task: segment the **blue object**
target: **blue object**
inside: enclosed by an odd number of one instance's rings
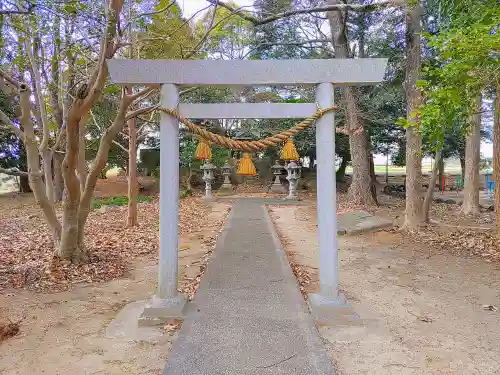
[[[490,174],[485,174],[485,184],[487,189],[487,193],[489,198],[492,198],[495,185],[495,181],[492,179],[492,175]]]

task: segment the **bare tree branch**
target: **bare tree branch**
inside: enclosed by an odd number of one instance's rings
[[[194,19],[199,13],[204,11],[209,8],[210,8],[210,4],[209,6],[203,8],[194,13],[192,16],[187,19],[173,31],[168,35],[166,37],[167,39],[171,37],[184,27],[186,25]]]
[[[155,106],[143,107],[127,113],[125,119],[128,120],[134,117],[138,117],[140,115],[148,114],[156,110],[158,107],[156,104]],[[135,101],[143,100],[156,91],[157,87],[155,86],[151,86],[134,95],[136,96]],[[180,95],[184,95],[188,93],[192,92],[198,89],[200,87],[190,87],[180,92]],[[145,121],[144,119],[141,120]]]
[[[146,122],[142,125],[141,126],[137,131],[137,133],[140,137],[142,134],[142,133],[147,126],[148,126],[150,122],[146,120]],[[144,119],[143,121],[145,121]]]
[[[40,146],[40,151],[43,152],[48,149],[49,135],[49,127],[46,108],[42,92],[42,80],[40,72],[40,68],[36,60],[34,52],[34,47],[35,45],[33,37],[28,33],[29,25],[27,21],[23,23],[25,30],[25,47],[31,67],[33,73],[34,83],[35,98],[39,112],[43,134],[42,140]]]
[[[96,183],[100,173],[108,161],[109,150],[113,141],[125,124],[126,120],[125,119],[127,110],[130,104],[130,100],[124,95],[120,103],[117,114],[112,124],[105,132],[100,141],[99,147],[95,158],[91,165],[89,172],[86,179],[84,191],[81,196],[79,207],[79,220],[85,222],[90,210],[88,209]]]
[[[0,10],[0,15],[28,15],[33,13],[35,5],[31,4],[30,4],[31,6],[26,10]]]
[[[236,14],[240,11],[241,7],[231,12],[231,13],[220,20],[217,23],[213,24],[215,18],[217,7],[215,7],[213,15],[211,21],[210,26],[206,31],[204,34],[193,48],[185,57],[185,59],[189,59],[191,57],[196,53],[197,53],[200,47],[206,40],[212,31],[229,18]]]
[[[119,147],[122,150],[128,154],[129,150],[124,146],[115,140],[113,140],[112,143]]]
[[[142,90],[135,94],[127,96],[131,102],[137,102],[137,101],[145,99],[148,96],[155,91],[156,88],[154,87],[149,87],[147,88]]]
[[[0,173],[9,175],[14,176],[18,176],[18,177],[22,176],[26,176],[27,177],[29,175],[28,172],[21,171],[12,169],[8,169],[0,167]]]
[[[207,1],[211,4],[215,6],[220,6],[230,11],[231,13],[236,14],[241,18],[254,24],[258,24],[259,20],[258,18],[254,16],[249,12],[244,9],[245,7],[234,8],[234,7],[222,1],[218,0],[205,0]]]
[[[112,58],[115,52],[114,46],[115,46],[114,40],[117,33],[117,26],[119,22],[119,16],[122,9],[124,0],[111,0],[108,12],[109,14],[106,26],[100,46],[99,59],[98,63],[90,80],[88,81],[87,86],[83,91],[84,99],[79,111],[82,116],[89,110],[102,93],[102,89],[108,74],[108,68],[105,60]],[[88,93],[84,91],[89,90]]]
[[[213,28],[217,27],[222,21],[222,20],[208,30],[207,31],[197,43],[193,48],[193,49],[188,52],[184,57],[183,55],[183,59],[189,59],[195,55],[199,50],[200,46],[205,42]],[[227,18],[230,16],[226,17]]]
[[[327,5],[316,7],[301,9],[296,9],[283,12],[264,18],[257,18],[248,11],[244,11],[240,8],[236,9],[232,6],[220,0],[206,0],[213,5],[218,5],[225,8],[241,17],[241,18],[250,22],[256,26],[267,24],[283,18],[286,18],[301,14],[307,14],[318,13],[337,10],[340,11],[368,12],[376,11],[381,9],[402,6],[405,4],[400,0],[388,0],[377,3],[369,4],[343,4]]]
[[[20,119],[25,135],[24,143],[26,150],[26,156],[28,168],[29,183],[36,199],[43,211],[49,225],[56,236],[59,236],[61,232],[61,225],[58,219],[52,202],[48,199],[42,178],[43,173],[40,169],[40,156],[38,148],[36,144],[34,129],[31,116],[30,92],[27,84],[20,84],[20,101],[21,115]]]
[[[156,110],[159,107],[157,106],[152,106],[148,107],[140,108],[131,112],[127,113],[125,120],[128,120],[142,114],[146,114]]]
[[[65,123],[63,123],[61,127],[58,131],[58,133],[56,136],[56,140],[52,149],[52,151],[58,151],[56,150],[60,147],[65,136]]]
[[[244,59],[250,55],[253,52],[257,50],[262,47],[271,46],[288,46],[286,45],[298,46],[306,44],[323,43],[330,43],[332,42],[331,38],[326,38],[328,39],[314,39],[302,41],[292,42],[264,42],[259,44],[253,48],[248,51],[245,55],[243,55],[242,59]]]
[[[24,135],[21,129],[16,126],[14,122],[12,122],[6,114],[1,110],[0,111],[0,123],[2,123],[6,125],[11,128],[11,129],[16,135],[18,137],[21,139],[23,139],[23,135]]]
[[[2,78],[16,88],[19,89],[20,85],[20,82],[16,80],[12,77],[6,72],[1,69],[0,70],[0,77]]]
[[[184,90],[180,91],[179,95],[181,96],[194,91],[198,89],[198,87],[191,87],[189,88],[188,88]]]
[[[143,17],[151,16],[156,15],[163,13],[176,4],[176,1],[172,1],[163,8],[156,11],[142,13],[137,15],[124,26],[123,29],[124,30],[128,29],[130,25],[131,24],[135,21]]]

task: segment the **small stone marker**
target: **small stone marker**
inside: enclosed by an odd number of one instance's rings
[[[337,232],[340,236],[344,234],[351,235],[376,230],[392,227],[393,223],[386,219],[376,216],[374,216],[367,212],[363,211],[353,211],[342,214],[338,216],[338,223]]]

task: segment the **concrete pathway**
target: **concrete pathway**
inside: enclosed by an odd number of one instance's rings
[[[252,374],[321,375],[334,375],[333,368],[300,292],[296,281],[275,234],[273,226],[263,205],[264,200],[242,199],[235,202],[195,298],[188,306],[185,320],[174,344],[163,375],[248,375]]]

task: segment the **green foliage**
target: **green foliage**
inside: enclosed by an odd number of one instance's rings
[[[453,8],[448,25],[445,29],[434,35],[427,33],[428,45],[436,55],[436,59],[424,65],[422,73],[423,79],[417,83],[422,90],[424,97],[424,103],[415,113],[419,121],[418,125],[430,144],[439,147],[444,143],[445,134],[451,131],[456,132],[456,125],[461,126],[460,134],[466,134],[469,123],[470,114],[480,109],[473,107],[474,99],[490,86],[496,84],[500,79],[500,61],[498,53],[500,49],[500,37],[498,27],[498,21],[500,17],[500,8],[491,1],[460,0],[460,5]],[[417,124],[400,121],[404,126],[413,126]]]
[[[92,209],[97,209],[103,206],[111,205],[114,206],[122,206],[128,204],[128,196],[116,196],[114,197],[98,198],[94,198],[91,203]],[[140,195],[137,198],[137,202],[148,202],[148,203],[153,201],[153,197]]]
[[[143,29],[138,35],[139,54],[142,58],[159,59],[183,59],[187,53],[191,52],[196,44],[196,40],[194,31],[188,22],[182,17],[180,6],[175,2],[173,5],[169,6],[167,11],[153,15],[151,21],[147,22],[143,20],[137,24]],[[155,11],[166,8],[171,2],[170,0],[158,0],[154,8]]]
[[[300,42],[308,39],[308,35],[303,32],[304,29],[300,27],[301,20],[307,21],[308,16],[303,16],[299,19],[294,17],[281,19],[265,25],[260,26],[253,34],[250,44],[250,50],[249,59],[291,59],[320,57],[322,51],[306,43],[302,44]],[[263,17],[293,9],[295,4],[289,0],[255,0],[254,7],[258,16]]]

